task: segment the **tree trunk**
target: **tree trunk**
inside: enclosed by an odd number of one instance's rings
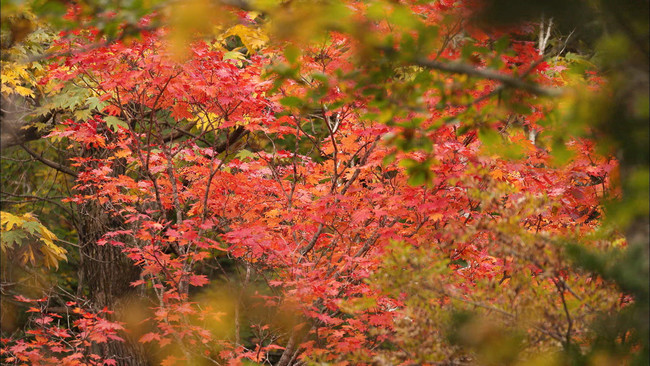
[[[78,231],[80,258],[79,272],[79,291],[87,291],[87,295],[96,310],[107,309],[113,311],[109,316],[111,321],[122,321],[123,315],[128,312],[129,300],[137,296],[136,289],[129,284],[139,279],[140,269],[122,252],[122,248],[109,244],[101,245],[97,244],[106,232],[117,230],[123,230],[125,225],[121,219],[111,215],[110,210],[102,206],[97,200],[89,199],[77,206]],[[128,333],[119,334],[125,341],[111,341],[98,347],[95,352],[105,358],[113,358],[119,365],[130,366],[140,366],[149,365],[142,345]],[[106,158],[106,150],[96,149],[84,150],[82,155],[95,158]],[[114,161],[112,176],[118,176],[124,173],[125,162]],[[96,193],[96,188],[88,188],[79,193],[92,195]]]
[[[95,308],[100,309],[106,308],[115,311],[111,320],[120,321],[120,310],[128,307],[128,299],[137,293],[130,283],[137,280],[140,274],[139,268],[122,252],[121,248],[108,244],[99,246],[97,242],[107,231],[119,229],[121,224],[107,214],[96,201],[90,201],[78,206],[79,220],[80,266],[79,273],[79,287],[88,291],[88,296]],[[98,351],[101,356],[115,359],[119,365],[148,365],[143,348],[135,339],[131,339],[128,334],[121,334],[125,342],[112,341]]]
[[[140,271],[126,255],[122,252],[121,248],[109,244],[103,245],[97,245],[97,241],[108,231],[118,229],[120,224],[113,219],[101,208],[97,202],[92,201],[79,206],[79,233],[80,257],[79,284],[80,288],[87,289],[89,298],[97,309],[107,308],[115,312],[111,320],[120,321],[120,310],[127,308],[129,298],[137,293],[130,283],[139,279]],[[144,353],[144,348],[127,334],[121,334],[125,342],[112,341],[98,351],[101,356],[115,359],[119,365],[149,365]]]

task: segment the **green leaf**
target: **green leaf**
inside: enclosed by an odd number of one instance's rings
[[[367,15],[369,19],[377,21],[384,19],[386,15],[386,10],[383,4],[379,2],[371,2],[368,6],[366,10],[366,15]]]
[[[458,260],[453,260],[449,263],[452,264],[458,265],[462,268],[465,268],[469,266],[468,262],[466,260],[462,259],[456,259]]]
[[[388,165],[394,161],[395,161],[396,157],[396,153],[394,152],[392,152],[384,157],[382,162],[384,166],[385,165]]]
[[[42,264],[49,268],[58,268],[58,262],[62,260],[67,260],[65,249],[55,244],[53,240],[58,240],[55,234],[53,233],[40,223],[37,218],[29,213],[18,216],[5,212],[0,212],[0,221],[2,225],[1,246],[3,254],[17,245],[19,246],[18,250],[23,252],[22,253],[24,263],[30,262],[34,266],[36,263],[35,248],[31,247],[36,245],[34,239],[38,238],[43,243],[39,248],[43,256]],[[28,237],[31,240],[27,241]]]
[[[223,56],[223,60],[235,60],[239,61],[244,60],[246,59],[245,55],[238,51],[234,50],[232,51],[226,52]]]
[[[405,159],[400,161],[400,165],[406,167],[407,171],[408,179],[408,184],[413,186],[417,186],[429,183],[431,179],[432,175],[430,170],[430,166],[431,162],[427,160],[421,162],[411,159]]]
[[[75,110],[74,114],[75,119],[84,121],[89,119],[92,117],[92,113],[91,109],[85,108],[83,109],[81,109]]]
[[[319,72],[316,72],[311,74],[311,78],[314,80],[320,81],[324,83],[327,83],[329,80],[327,75]]]
[[[105,116],[107,117],[103,117],[104,121],[106,122],[108,127],[112,129],[113,131],[117,131],[118,130],[117,126],[121,127],[125,129],[129,129],[129,127],[127,123],[116,117],[112,116]]]
[[[497,54],[503,53],[506,49],[510,43],[510,38],[506,35],[498,39],[494,44],[494,49]]]
[[[395,24],[407,28],[411,28],[418,24],[417,19],[413,15],[412,11],[405,7],[397,7],[390,16],[390,21]]]
[[[294,64],[296,63],[301,53],[300,49],[298,47],[291,45],[290,45],[286,47],[284,51],[284,55],[286,59],[289,63]]]
[[[553,145],[551,151],[552,162],[554,166],[563,166],[576,154],[567,148],[565,142],[562,140],[558,139],[553,142]]]
[[[493,152],[493,147],[502,145],[502,138],[497,131],[490,128],[481,128],[478,132],[479,139],[485,148]]]
[[[39,222],[35,221],[25,221],[22,225],[22,229],[27,231],[27,232],[31,234],[35,234],[40,233],[42,225]]]
[[[2,250],[4,251],[12,247],[17,244],[19,245],[26,237],[25,233],[20,231],[14,230],[15,231],[3,232],[1,236]]]
[[[89,109],[92,110],[102,111],[108,104],[107,102],[99,100],[99,98],[94,96],[93,96],[86,99],[86,103]]]
[[[252,152],[244,149],[245,150],[241,150],[235,155],[235,159],[236,158],[243,161],[245,159],[250,159],[254,157],[256,155]]]
[[[290,107],[299,107],[303,105],[303,100],[297,97],[293,96],[288,96],[281,99],[280,102],[283,106]]]

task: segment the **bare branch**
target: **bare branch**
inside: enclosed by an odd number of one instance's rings
[[[480,78],[493,80],[501,82],[505,86],[526,91],[537,95],[546,96],[558,96],[562,95],[564,91],[558,88],[548,88],[532,83],[527,82],[515,76],[508,75],[491,69],[478,69],[468,64],[456,62],[448,63],[444,63],[423,58],[415,59],[415,64],[426,68],[438,70],[455,74],[463,74]]]
[[[29,148],[23,143],[20,143],[20,146],[28,153],[33,157],[41,162],[46,165],[52,168],[61,172],[69,175],[76,178],[77,177],[77,173],[67,167],[57,163],[45,158],[41,155],[38,154]]]

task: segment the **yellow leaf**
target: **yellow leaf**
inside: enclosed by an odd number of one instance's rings
[[[43,246],[41,246],[40,250],[44,256],[43,261],[44,265],[48,268],[54,268],[58,269],[58,262],[62,260],[67,260],[67,256],[63,253],[68,252],[64,249],[50,242]]]
[[[25,264],[29,261],[32,265],[35,265],[35,257],[33,252],[31,246],[28,245],[23,253],[23,264]]]
[[[16,73],[25,80],[29,80],[30,78],[30,76],[26,69],[27,68],[23,65],[24,66],[16,66],[15,69]]]
[[[34,93],[32,89],[26,88],[22,86],[16,86],[15,88],[15,92],[22,96],[34,96]]]
[[[1,86],[0,92],[5,95],[8,95],[13,93],[13,89],[4,83]]]
[[[220,117],[213,113],[207,113],[207,116],[204,112],[199,112],[194,120],[196,121],[196,125],[200,130],[217,129],[221,121]]]
[[[50,241],[57,240],[57,237],[50,231],[44,226],[41,225],[40,229],[41,235],[44,239],[46,239]]]
[[[0,224],[4,226],[3,232],[4,231],[8,231],[12,230],[14,226],[19,227],[23,226],[22,225],[25,221],[24,219],[14,215],[7,212],[0,212]]]
[[[255,28],[251,28],[241,24],[237,24],[229,29],[222,37],[224,39],[230,36],[238,36],[243,44],[247,49],[249,54],[253,51],[264,47],[269,40],[268,36],[259,30]]]

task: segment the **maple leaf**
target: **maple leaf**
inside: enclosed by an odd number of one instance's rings
[[[177,364],[177,362],[184,360],[181,358],[176,357],[172,355],[169,355],[171,356],[167,356],[161,363],[161,366],[173,366]]]
[[[17,301],[21,302],[30,303],[28,302],[33,302],[34,300],[23,297],[25,296],[19,295],[15,295],[14,297]]]
[[[147,343],[152,341],[155,340],[160,340],[161,336],[157,333],[149,332],[139,338],[139,342],[143,343]]]
[[[54,320],[53,318],[48,316],[44,316],[44,317],[39,318],[35,320],[36,323],[42,325],[48,324]]]
[[[490,176],[491,176],[495,179],[502,179],[504,176],[504,172],[498,169],[495,169],[490,172]]]
[[[145,281],[143,280],[137,280],[139,281],[134,281],[129,284],[134,287],[135,287],[145,284]]]
[[[175,311],[181,314],[190,314],[195,312],[190,303],[184,303],[179,306],[175,307]]]
[[[203,286],[208,283],[209,283],[209,279],[204,275],[192,275],[190,276],[189,277],[189,284],[193,286]]]

